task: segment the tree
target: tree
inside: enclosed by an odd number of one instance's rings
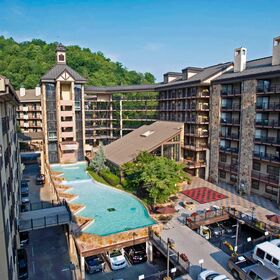
[[[138,194],[143,195],[148,197],[149,201],[153,204],[166,202],[171,195],[178,193],[178,183],[184,180],[188,180],[189,179],[187,175],[183,170],[184,166],[176,162],[165,157],[160,157],[152,155],[147,152],[141,152],[138,156],[134,162],[126,163],[123,167],[124,174],[130,185]]]
[[[101,144],[95,156],[91,161],[90,163],[90,167],[97,173],[104,169],[107,169],[107,166],[105,165],[106,159],[105,157],[103,145]]]

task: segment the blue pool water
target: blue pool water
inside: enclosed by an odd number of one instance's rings
[[[84,232],[103,236],[128,230],[149,226],[155,224],[154,220],[151,219],[146,209],[141,202],[136,199],[132,196],[124,192],[103,185],[92,180],[90,176],[85,172],[86,164],[82,163],[72,165],[58,165],[52,166],[52,170],[64,172],[63,177],[67,180],[66,185],[70,185],[73,189],[69,190],[68,193],[77,194],[80,196],[72,202],[86,205],[85,209],[81,211],[78,215],[91,218],[94,218],[95,222],[85,229]]]

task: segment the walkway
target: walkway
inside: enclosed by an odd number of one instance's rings
[[[205,239],[196,233],[186,226],[180,223],[175,216],[168,224],[168,228],[165,228],[162,233],[161,236],[166,242],[168,237],[175,241],[175,249],[181,253],[185,253],[188,257],[191,263],[190,268],[190,275],[191,279],[196,279],[201,270],[199,262],[200,258],[204,260],[203,268],[210,269],[226,275],[232,279],[232,277],[226,269],[229,256],[214,246]]]

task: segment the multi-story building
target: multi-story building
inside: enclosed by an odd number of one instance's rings
[[[273,39],[273,56],[249,61],[246,61],[247,50],[243,48],[236,49],[234,55],[234,68],[212,81],[210,124],[211,137],[210,146],[210,180],[216,183],[223,182],[235,185],[240,191],[257,193],[279,202],[280,198],[279,188],[280,158],[280,37]]]
[[[30,89],[26,90],[25,88],[21,88],[17,93],[18,97],[20,101],[20,104],[17,109],[17,118],[19,127],[23,133],[28,134],[31,132],[42,132],[42,119],[41,96],[41,87],[37,87],[34,89]]]
[[[19,101],[15,91],[7,78],[0,76],[0,130],[1,134],[0,141],[0,193],[1,197],[0,202],[0,250],[1,254],[0,263],[0,279],[18,279],[17,274],[17,249],[18,243],[17,220],[19,213],[18,205],[19,197],[20,165],[19,152],[16,129],[16,107],[19,103]]]
[[[181,73],[177,73],[171,72],[164,74],[164,84],[160,85],[156,88],[159,92],[159,119],[161,120],[182,122],[185,123],[184,134],[184,143],[182,155],[186,164],[186,171],[193,175],[206,179],[208,178],[209,154],[208,140],[209,134],[209,111],[210,85],[212,80],[228,70],[232,68],[232,63],[224,63],[204,68],[190,67],[183,69]]]

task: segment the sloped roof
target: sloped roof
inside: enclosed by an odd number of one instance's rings
[[[160,88],[180,85],[201,83],[204,81],[205,81],[214,76],[220,72],[225,70],[230,66],[232,65],[232,62],[226,62],[228,63],[223,63],[207,67],[201,69],[203,70],[199,72],[193,76],[186,80],[174,81],[171,82],[166,84],[158,85],[157,89],[158,88]]]
[[[104,147],[105,156],[107,160],[118,166],[120,166],[126,163],[134,160],[141,151],[146,151],[150,152],[160,146],[163,142],[167,141],[176,135],[184,128],[184,124],[179,122],[157,121],[150,125],[144,125],[137,129],[129,133],[123,137],[109,144]],[[144,133],[149,136],[143,136]],[[148,132],[152,132],[150,136]]]
[[[85,86],[85,92],[92,93],[106,93],[121,92],[140,91],[155,91],[155,89],[157,85],[155,84],[143,84],[141,85],[127,85],[113,86],[103,87],[89,86]]]
[[[245,78],[249,78],[253,76],[263,75],[267,75],[280,72],[280,65],[278,65],[272,66],[272,57],[270,56],[271,57],[266,57],[249,61],[247,61],[245,70],[241,72],[234,72],[232,68],[231,70],[226,72],[219,77],[213,80],[215,81],[212,82],[217,82],[236,79]]]
[[[79,73],[74,70],[69,66],[65,64],[56,64],[53,68],[49,70],[46,74],[41,77],[41,81],[46,82],[50,81],[52,82],[56,80],[64,71],[68,72],[70,76],[72,76],[75,81],[84,83],[85,81],[86,83],[86,79],[79,74]]]
[[[40,100],[41,102],[41,95],[36,95],[35,92],[37,90],[33,89],[25,89],[25,94],[24,96],[20,96],[20,91],[18,90],[17,89],[16,93],[18,97],[21,102],[28,101],[34,101],[34,100],[39,102]]]

